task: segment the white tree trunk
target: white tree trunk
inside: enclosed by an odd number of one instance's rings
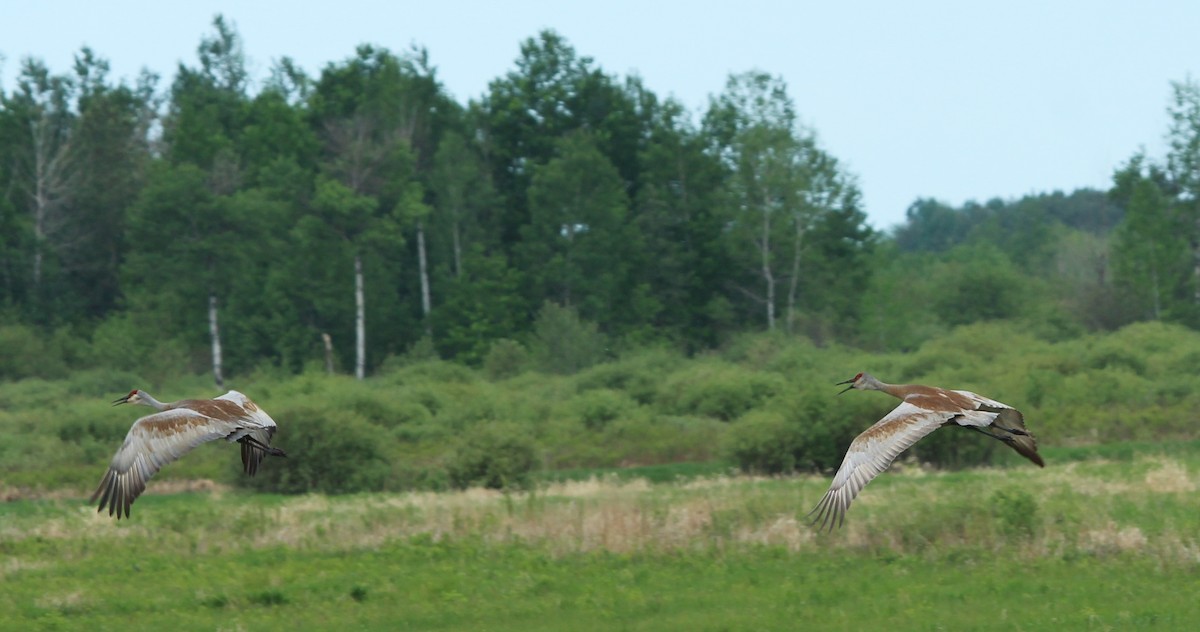
[[[322,331],[321,335],[324,347],[325,357],[325,365],[327,374],[332,375],[334,371],[332,340],[330,335]]]
[[[34,238],[33,281],[35,286],[40,285],[43,273],[44,248],[52,229],[50,225],[53,220],[52,216],[64,202],[70,186],[69,161],[70,143],[56,143],[49,115],[44,113],[39,119],[30,124],[33,144],[33,166],[31,194],[34,213]]]
[[[454,261],[455,278],[461,278],[462,272],[462,262],[460,228],[457,220],[453,223],[452,232],[453,249]]]
[[[789,335],[794,333],[797,314],[797,303],[798,281],[800,273],[803,236],[804,230],[799,218],[796,218],[796,233],[793,251],[792,272],[788,292],[787,323],[787,331]]]
[[[761,241],[759,245],[762,264],[762,273],[766,287],[766,306],[768,331],[774,331],[775,327],[775,280],[770,264],[771,247],[770,236],[770,209],[763,206],[763,224]]]
[[[360,380],[365,379],[365,306],[362,263],[361,255],[356,253],[354,258],[355,276],[356,329],[356,350],[355,377]]]
[[[427,260],[425,242],[425,236],[423,228],[423,221],[417,220],[417,238],[422,304],[426,335],[432,336],[430,316],[431,310],[430,281],[427,269]]]
[[[208,308],[209,325],[211,338],[212,352],[213,373],[215,382],[218,387],[223,387],[222,351],[219,332],[218,319],[218,302],[215,294],[210,292]]]

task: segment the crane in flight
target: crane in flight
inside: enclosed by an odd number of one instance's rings
[[[241,456],[245,473],[253,477],[265,455],[286,457],[285,451],[269,446],[277,425],[270,416],[242,393],[232,390],[214,399],[193,399],[167,403],[160,402],[144,391],[134,390],[113,402],[114,406],[128,403],[148,406],[160,412],[136,419],[89,502],[100,500],[98,512],[102,512],[107,505],[109,515],[129,517],[130,506],[145,489],[146,481],[165,465],[178,459],[201,444],[220,439],[241,443]]]
[[[828,490],[809,515],[816,514],[812,524],[831,530],[844,522],[845,514],[856,495],[876,476],[888,468],[900,453],[939,427],[953,424],[974,430],[1001,441],[1040,467],[1045,465],[1037,450],[1035,438],[1026,428],[1021,413],[1008,405],[965,391],[918,385],[896,385],[884,383],[867,373],[860,373],[836,385],[849,384],[840,394],[852,389],[881,391],[903,400],[899,405],[853,440]]]

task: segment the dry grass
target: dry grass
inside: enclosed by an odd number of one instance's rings
[[[412,493],[334,497],[315,495],[270,499],[229,493],[210,485],[182,487],[205,493],[170,506],[138,503],[131,520],[118,522],[77,501],[49,501],[61,510],[6,523],[0,530],[0,541],[14,542],[32,538],[65,541],[100,542],[130,539],[157,541],[162,546],[185,546],[199,553],[271,547],[343,550],[376,547],[394,539],[475,539],[489,544],[526,543],[560,554],[601,551],[627,553],[763,546],[778,547],[793,551],[839,548],[917,553],[979,547],[1031,557],[1063,555],[1152,555],[1166,562],[1200,565],[1199,522],[1192,508],[1200,501],[1196,472],[1180,461],[1159,457],[1121,464],[1094,461],[1047,468],[985,469],[962,473],[931,472],[911,465],[868,486],[848,514],[846,527],[830,535],[816,534],[803,518],[829,482],[825,477],[764,478],[724,476],[656,486],[641,480],[594,479],[553,484],[531,493],[509,494],[481,489],[442,493]],[[999,491],[1027,494],[1034,510],[1008,515],[992,496]],[[0,570],[0,577],[28,563],[12,557]]]

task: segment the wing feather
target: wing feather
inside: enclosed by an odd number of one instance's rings
[[[132,426],[123,443],[114,456],[90,502],[100,498],[98,512],[108,508],[109,515],[128,517],[131,504],[145,489],[146,481],[165,465],[178,459],[199,445],[228,436],[238,430],[238,424],[233,421],[212,418],[189,409],[179,408],[161,412],[138,419]]]
[[[907,402],[903,402],[875,424],[857,436],[850,445],[841,465],[834,476],[831,486],[809,515],[816,514],[812,523],[822,529],[840,527],[844,522],[846,512],[857,494],[874,478],[888,468],[893,461],[906,449],[954,417],[956,413],[945,411],[930,411]]]

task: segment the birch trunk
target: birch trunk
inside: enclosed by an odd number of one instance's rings
[[[218,302],[215,294],[210,293],[208,305],[208,313],[212,352],[213,373],[215,382],[218,387],[223,387],[222,351],[219,332],[218,319]]]
[[[456,278],[461,278],[462,274],[461,251],[461,241],[459,223],[455,221],[452,228],[452,239],[453,245],[454,267]]]
[[[774,331],[775,327],[775,281],[770,264],[770,210],[764,206],[763,211],[763,219],[762,238],[759,246],[762,264],[762,273],[766,286],[766,306],[768,331]]]
[[[417,220],[417,238],[422,305],[426,336],[432,336],[430,316],[431,309],[430,282],[427,267],[427,259],[425,243],[425,236],[423,228],[423,221]]]
[[[328,333],[322,332],[321,336],[323,341],[325,357],[325,366],[327,374],[331,376],[334,372],[333,351],[331,336]]]
[[[356,378],[360,380],[365,379],[365,304],[363,282],[362,260],[360,254],[355,254],[354,260],[355,274],[356,332],[356,350],[355,373]]]
[[[797,217],[796,232],[794,244],[791,276],[788,293],[787,324],[787,334],[793,334],[795,327],[798,284],[803,236],[803,226]]]

